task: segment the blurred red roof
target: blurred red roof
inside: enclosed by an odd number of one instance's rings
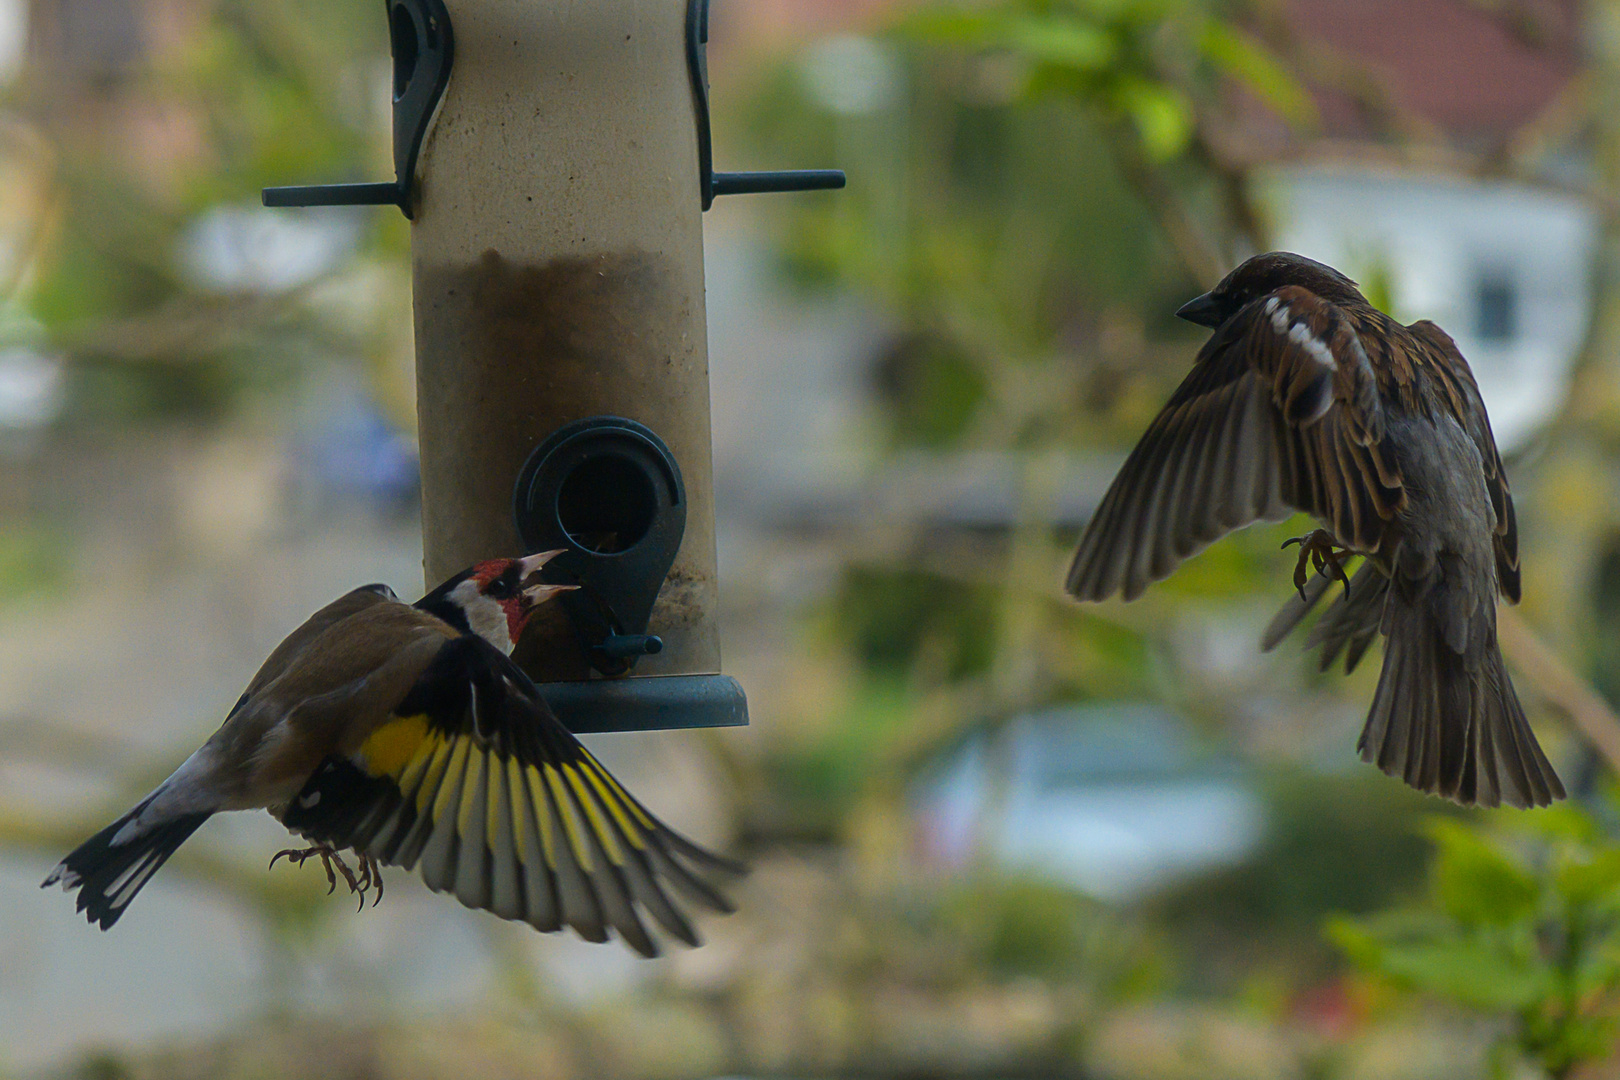
[[[1397,105],[1459,136],[1490,136],[1514,130],[1544,112],[1573,77],[1580,63],[1576,5],[1568,0],[1507,0],[1489,7],[1478,0],[1287,0],[1286,21],[1300,39],[1318,42],[1379,80]],[[1359,135],[1367,132],[1349,96],[1328,91],[1321,96],[1324,125],[1330,135]]]
[[[1400,109],[1462,138],[1488,138],[1512,131],[1546,111],[1580,66],[1578,0],[1283,0],[1283,14],[1289,29],[1303,42],[1319,44],[1381,90]],[[904,0],[714,0],[717,33],[749,47],[807,40],[823,34],[877,29],[894,10],[914,5]],[[1375,134],[1350,94],[1319,86],[1325,133],[1343,138]]]

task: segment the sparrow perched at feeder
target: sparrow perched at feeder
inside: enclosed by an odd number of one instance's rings
[[[671,935],[695,947],[698,936],[665,890],[722,913],[732,906],[693,871],[739,872],[740,868],[688,842],[649,814],[556,719],[531,681],[507,655],[537,606],[567,587],[528,582],[556,551],[481,563],[455,576],[410,606],[381,584],[356,589],[317,612],[275,648],[214,736],[139,804],[66,857],[43,883],[79,890],[77,908],[108,929],[162,864],[209,816],[220,811],[264,808],[315,846],[281,853],[299,862],[318,855],[334,888],[334,866],[361,901],[371,887],[381,896],[380,864],[417,868],[432,891],[452,891],[460,903],[551,932],[567,924],[589,941],[606,941],[610,927],[644,956],[658,952],[637,911],[638,905]],[[341,848],[357,856],[358,873],[343,863]]]
[[[1530,729],[1504,666],[1496,638],[1496,594],[1518,601],[1520,578],[1514,505],[1477,384],[1453,340],[1431,321],[1402,326],[1371,306],[1348,278],[1328,266],[1285,252],[1250,258],[1209,292],[1180,308],[1177,316],[1214,329],[1189,374],[1128,458],[1081,537],[1066,586],[1077,599],[1101,601],[1119,592],[1128,601],[1217,538],[1251,523],[1306,511],[1327,526],[1302,537],[1294,581],[1299,592],[1271,623],[1262,645],[1271,649],[1341,580],[1346,591],[1314,627],[1306,646],[1321,645],[1323,670],[1343,651],[1352,670],[1376,634],[1386,638],[1382,672],[1358,746],[1363,759],[1417,788],[1469,805],[1545,805],[1565,793]],[[1351,580],[1340,560],[1350,553],[1367,557]]]

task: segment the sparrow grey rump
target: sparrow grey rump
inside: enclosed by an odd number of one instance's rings
[[[1403,326],[1369,305],[1351,280],[1330,267],[1287,252],[1251,257],[1211,290],[1178,310],[1178,316],[1214,329],[1189,374],[1132,452],[1088,524],[1067,577],[1067,591],[1080,600],[1100,601],[1119,593],[1128,601],[1219,537],[1259,520],[1278,520],[1304,510],[1326,526],[1303,537],[1294,581],[1298,592],[1269,625],[1262,646],[1272,648],[1341,580],[1346,588],[1311,631],[1306,646],[1321,646],[1324,671],[1342,652],[1351,671],[1376,635],[1385,637],[1383,669],[1358,746],[1361,757],[1416,788],[1469,805],[1545,806],[1565,792],[1529,727],[1502,660],[1496,637],[1496,597],[1519,600],[1520,578],[1513,500],[1476,382],[1452,338],[1430,321]],[[1339,560],[1350,553],[1367,557],[1349,580]]]

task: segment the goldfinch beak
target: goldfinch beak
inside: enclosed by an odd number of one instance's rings
[[[548,600],[555,595],[562,592],[575,590],[580,587],[576,585],[539,584],[523,589],[522,594],[529,606],[536,606]]]
[[[529,555],[519,560],[520,570],[519,581],[524,581],[537,572],[556,556],[563,554],[565,549],[555,549]]]
[[[527,605],[531,607],[539,605],[558,593],[578,589],[578,585],[564,585],[544,583],[536,583],[523,589],[522,594]],[[520,581],[526,580],[541,569],[553,558],[563,553],[564,549],[556,549],[530,555],[518,561],[521,568]]]

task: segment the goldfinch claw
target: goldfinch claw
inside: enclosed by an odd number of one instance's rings
[[[329,883],[328,896],[333,893],[340,876],[352,893],[359,896],[359,910],[364,910],[367,892],[373,892],[372,907],[379,903],[383,893],[383,881],[378,862],[369,855],[357,854],[358,873],[350,868],[338,850],[324,844],[319,844],[303,849],[285,849],[276,853],[269,862],[270,869],[283,857],[301,867],[309,858],[316,856],[320,858]]]

